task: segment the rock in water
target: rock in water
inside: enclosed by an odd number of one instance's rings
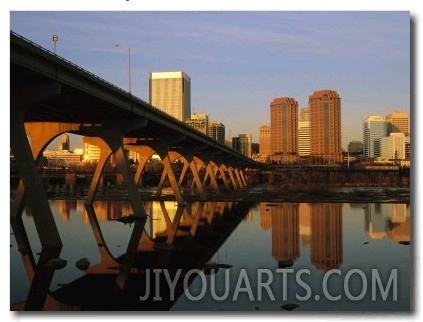
[[[61,269],[65,267],[67,263],[67,261],[57,257],[58,258],[53,258],[48,260],[44,265],[45,268]]]
[[[301,305],[293,303],[288,303],[286,304],[281,306],[282,309],[289,311],[293,310],[299,307]]]
[[[75,265],[76,265],[77,268],[84,271],[88,269],[90,266],[90,261],[86,258],[82,258],[78,260]]]

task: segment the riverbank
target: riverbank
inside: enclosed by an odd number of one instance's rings
[[[275,186],[254,186],[254,187],[227,192],[223,193],[207,194],[207,201],[238,201],[261,202],[311,202],[315,203],[332,202],[365,203],[404,203],[409,204],[411,199],[409,188],[372,187],[359,187],[337,188],[301,190],[287,190],[281,187]],[[186,195],[183,200],[190,201],[198,201],[200,196],[192,195]],[[172,200],[170,195],[168,200]]]
[[[242,189],[227,191],[222,189],[218,193],[211,189],[206,189],[206,198],[202,200],[197,191],[183,189],[183,198],[186,202],[205,201],[217,201],[238,202],[242,201],[255,202],[300,202],[321,203],[325,202],[372,203],[404,203],[409,204],[411,200],[410,188],[398,187],[381,187],[377,186],[367,187],[335,187],[319,189],[287,189],[284,187],[266,184],[264,185],[256,185]],[[162,195],[156,196],[156,189],[140,189],[140,196],[141,200],[148,201],[160,200],[169,201],[175,200],[175,196],[170,188],[165,188]],[[104,193],[99,192],[95,200],[129,200],[126,190],[118,189]],[[48,198],[52,200],[57,199],[85,199],[85,196],[71,197],[57,196],[54,198]]]

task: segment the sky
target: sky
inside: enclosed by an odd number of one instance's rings
[[[208,114],[211,121],[220,121],[225,125],[227,137],[245,133],[252,134],[254,143],[259,141],[259,126],[270,123],[270,104],[273,98],[287,96],[297,100],[300,108],[307,107],[309,97],[315,90],[330,89],[337,91],[342,99],[342,145],[345,150],[351,140],[362,140],[362,122],[369,115],[386,115],[394,111],[410,112],[410,12],[402,10],[394,11],[213,11],[39,11],[10,10],[10,29],[53,52],[52,34],[57,34],[59,39],[55,46],[57,54],[123,89],[128,89],[128,53],[122,49],[130,47],[131,90],[133,94],[148,102],[148,78],[150,72],[183,70],[191,77],[191,112]],[[71,148],[78,147],[75,141],[71,140]]]

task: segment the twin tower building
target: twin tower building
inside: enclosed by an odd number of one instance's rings
[[[264,126],[260,127],[260,155],[273,163],[292,163],[297,162],[300,156],[308,156],[310,161],[320,164],[334,164],[342,162],[341,121],[341,99],[338,93],[333,90],[320,90],[314,92],[309,98],[308,108],[302,108],[299,115],[298,111],[298,103],[294,98],[288,97],[275,98],[270,105],[270,126]]]

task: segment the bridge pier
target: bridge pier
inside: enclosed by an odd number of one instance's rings
[[[225,172],[225,168],[223,164],[221,164],[218,168],[218,170],[222,179],[226,190],[229,191],[230,191],[230,187],[229,184],[228,179]]]
[[[210,183],[213,188],[215,189],[216,193],[219,193],[219,189],[214,171],[214,167],[212,162],[209,160],[207,160],[206,171],[203,181],[203,185],[205,185],[206,184],[208,179],[210,179]]]
[[[188,167],[190,169],[193,176],[193,180],[191,184],[191,188],[194,188],[195,185],[198,190],[198,192],[201,200],[206,200],[206,196],[204,191],[203,184],[200,178],[197,166],[196,157],[192,156],[194,155],[189,155],[188,157],[184,158],[184,166],[179,179],[179,185],[181,185],[186,175]]]
[[[131,269],[135,254],[138,248],[147,218],[147,214],[139,196],[138,188],[128,162],[124,147],[122,128],[128,129],[128,126],[120,128],[118,123],[104,128],[94,129],[98,133],[98,137],[90,138],[92,144],[99,146],[101,151],[101,156],[96,168],[95,172],[86,201],[86,206],[92,206],[102,171],[107,160],[112,153],[114,154],[118,169],[123,176],[123,183],[127,190],[132,210],[137,219],[135,223],[127,246],[125,259],[121,266],[119,273],[116,279],[117,286],[121,289],[125,288],[126,281]],[[138,128],[143,126],[144,122],[140,124],[136,122],[132,126]]]
[[[16,165],[23,185],[20,185],[19,196],[12,208],[11,218],[12,222],[16,218],[20,218],[22,214],[25,195],[33,214],[33,218],[42,247],[46,249],[62,249],[62,243],[48,202],[47,195],[43,186],[30,145],[28,141],[24,125],[24,111],[19,111],[10,115],[10,132],[11,148],[16,160]],[[39,152],[34,150],[34,152],[39,154]]]

